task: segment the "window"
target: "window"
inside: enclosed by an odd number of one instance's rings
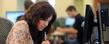
[[[34,3],[36,3],[37,0],[30,0]]]
[[[48,0],[48,1],[54,8],[55,4],[55,0]]]

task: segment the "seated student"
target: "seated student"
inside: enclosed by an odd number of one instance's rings
[[[25,13],[24,17],[25,18],[21,20],[16,22],[14,26],[12,27],[11,31],[10,31],[6,41],[6,44],[50,44],[49,40],[46,39],[48,38],[44,35],[48,34],[52,24],[56,18],[56,14],[54,9],[48,2],[44,1],[40,2],[38,2],[31,6],[27,12]]]
[[[25,13],[28,9],[30,7],[34,4],[33,3],[31,0],[25,0],[24,3],[24,11]],[[18,16],[16,20],[16,22],[21,20],[24,19],[24,15],[20,15],[22,16]]]
[[[67,25],[65,24],[68,19],[65,18],[60,18],[56,20],[53,26],[54,26],[54,28],[56,28],[56,31],[60,31],[60,32],[66,32],[69,39],[70,38],[76,41],[75,42],[73,42],[74,44],[82,44],[82,32],[83,32],[83,29],[81,25],[82,25],[83,21],[84,21],[84,17],[83,17],[77,12],[76,8],[74,6],[71,5],[71,6],[70,6],[66,9],[66,11],[70,19],[69,20],[71,20],[71,21],[68,21],[69,23],[68,24],[70,24],[71,23],[71,25]],[[66,41],[66,44],[72,44],[72,43],[67,43],[70,42],[68,40],[67,41],[65,40]],[[70,27],[68,30],[67,28],[62,28],[62,27]],[[73,23],[71,23],[72,21]],[[78,38],[76,39],[76,38]],[[78,42],[80,42],[78,43]],[[72,28],[71,28],[72,27]]]

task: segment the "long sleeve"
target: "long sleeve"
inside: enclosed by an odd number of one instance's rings
[[[32,44],[31,40],[33,40],[29,38],[31,38],[28,31],[26,30],[28,29],[25,23],[19,22],[15,24],[9,33],[8,38],[7,36],[6,44]]]

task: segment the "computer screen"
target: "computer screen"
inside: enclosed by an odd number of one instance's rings
[[[15,25],[16,20],[18,16],[24,15],[24,12],[22,11],[13,11],[9,12],[6,12],[6,18],[13,22]]]

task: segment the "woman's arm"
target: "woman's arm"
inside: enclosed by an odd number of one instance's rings
[[[28,40],[28,35],[25,29],[25,28],[24,24],[18,24],[14,26],[11,30],[7,38],[6,43],[7,44],[27,44],[29,39]]]

